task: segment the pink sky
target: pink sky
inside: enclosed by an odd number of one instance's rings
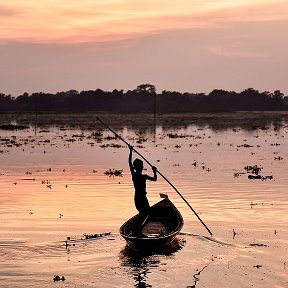
[[[85,0],[81,1],[49,0],[12,0],[0,5],[0,92],[16,96],[26,92],[55,92],[73,89],[84,90],[100,88],[104,90],[123,89],[133,89],[141,83],[150,83],[155,85],[158,92],[165,90],[174,90],[182,92],[209,92],[215,88],[238,91],[251,87],[262,91],[267,90],[272,92],[277,89],[287,94],[288,86],[286,77],[288,70],[288,2],[273,0],[218,0],[213,1],[185,0],[136,0]]]

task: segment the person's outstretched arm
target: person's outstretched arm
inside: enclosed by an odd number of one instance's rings
[[[147,175],[147,179],[151,181],[157,181],[157,168],[154,166],[152,166],[153,173],[154,173],[153,177]]]
[[[129,151],[130,149],[128,161],[131,174],[134,173],[134,168],[132,162],[132,154],[133,148],[130,144],[129,147]]]

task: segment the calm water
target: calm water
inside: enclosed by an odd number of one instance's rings
[[[36,129],[30,124],[29,130],[0,130],[0,232],[0,287],[203,287],[231,287],[237,283],[237,287],[288,287],[288,230],[287,225],[288,203],[287,191],[288,181],[288,126],[286,121],[269,122],[251,129],[234,123],[217,129],[217,125],[208,125],[193,121],[173,126],[175,119],[158,125],[155,132],[148,121],[142,121],[143,126],[139,129],[134,128],[132,117],[128,126],[122,125],[128,120],[118,116],[117,125],[112,121],[112,128],[117,126],[117,131],[170,180],[198,213],[201,218],[213,233],[212,238],[193,213],[161,176],[157,182],[148,183],[148,196],[151,205],[159,200],[159,193],[166,193],[180,211],[185,221],[182,233],[178,236],[178,248],[161,254],[143,255],[135,254],[125,247],[125,241],[117,234],[121,224],[136,213],[133,201],[133,190],[128,167],[128,150],[122,142],[113,138],[113,134],[99,126],[93,130],[89,127],[60,124],[48,122]],[[259,176],[263,179],[248,179],[257,175],[244,168],[256,165],[260,168]],[[104,172],[110,169],[123,170],[121,177],[108,177]],[[105,233],[110,234],[99,238],[86,239],[84,234],[91,235]],[[54,275],[65,276],[65,281],[53,282]],[[151,168],[147,167],[146,174],[152,174]]]

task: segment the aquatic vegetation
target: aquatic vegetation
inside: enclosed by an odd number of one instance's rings
[[[53,282],[61,281],[65,281],[66,280],[64,276],[54,275],[53,280],[55,281]]]
[[[0,125],[0,129],[5,130],[18,130],[29,129],[29,126],[24,125],[12,124],[2,124],[4,125]]]
[[[271,175],[265,176],[257,175],[253,176],[255,175],[248,175],[248,179],[253,179],[268,180],[266,179],[272,180],[273,178],[273,176]]]
[[[47,129],[43,129],[38,132],[39,133],[47,133],[51,132]]]
[[[122,176],[123,169],[119,170],[115,169],[110,169],[108,170],[107,170],[103,173],[106,175],[110,177],[114,176],[118,176],[122,177],[123,175]]]
[[[249,246],[256,247],[270,247],[268,245],[260,243],[251,243],[253,244],[249,244]]]
[[[12,148],[13,147],[18,147],[22,146],[22,144],[17,142],[16,139],[17,138],[13,136],[10,138],[1,138],[0,136],[0,145],[2,145],[6,147]]]
[[[102,148],[109,148],[107,147],[114,148],[119,148],[123,147],[123,146],[119,144],[112,143],[110,144],[103,144],[99,146]]]
[[[198,165],[198,161],[195,161],[191,164],[195,167],[199,166]]]
[[[103,133],[101,132],[92,132],[91,135],[91,137],[96,138],[102,138],[103,137]]]
[[[110,141],[108,140],[115,140],[118,138],[115,136],[106,136],[108,137],[104,137],[104,140]]]
[[[102,237],[111,235],[111,232],[103,232],[105,233],[93,234],[88,234],[84,233],[83,235],[85,240],[86,239],[100,238]]]
[[[252,166],[250,165],[244,167],[244,170],[246,170],[246,173],[244,172],[234,172],[234,178],[236,178],[242,175],[249,173],[248,178],[248,179],[253,180],[272,180],[273,178],[273,176],[272,175],[268,175],[266,176],[260,175],[260,173],[263,168],[263,167],[255,165]]]
[[[255,146],[247,144],[244,144],[236,146],[239,148],[242,147],[247,148],[251,148]]]
[[[278,157],[274,157],[274,160],[279,160],[279,161],[283,160],[283,157],[279,156]]]
[[[249,173],[250,173],[258,175],[261,171],[261,170],[264,168],[256,165],[253,166],[245,166],[244,169]]]
[[[90,136],[87,137],[87,139],[94,139],[97,143],[101,143],[103,140],[103,133],[101,132],[92,132]],[[91,145],[93,144],[92,142]]]
[[[234,178],[238,177],[244,174],[247,174],[243,172],[234,172]]]
[[[72,136],[73,138],[77,138],[82,139],[80,138],[85,138],[85,135],[83,134],[77,135],[79,134],[73,134]]]
[[[170,138],[182,138],[195,137],[193,135],[183,134],[172,133],[168,133],[167,136]]]

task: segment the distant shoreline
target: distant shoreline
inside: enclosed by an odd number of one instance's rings
[[[125,92],[122,90],[104,91],[100,89],[79,92],[75,90],[71,90],[54,94],[41,92],[31,94],[25,93],[15,98],[0,93],[0,111],[12,111],[37,113],[41,112],[74,113],[79,113],[97,111],[112,113],[204,113],[247,111],[288,111],[288,97],[278,90],[271,92],[267,91],[261,92],[250,87],[239,93],[216,89],[208,94],[200,93],[183,93],[165,90],[160,93],[156,93],[156,89],[154,85],[148,84],[141,84],[136,89]]]

